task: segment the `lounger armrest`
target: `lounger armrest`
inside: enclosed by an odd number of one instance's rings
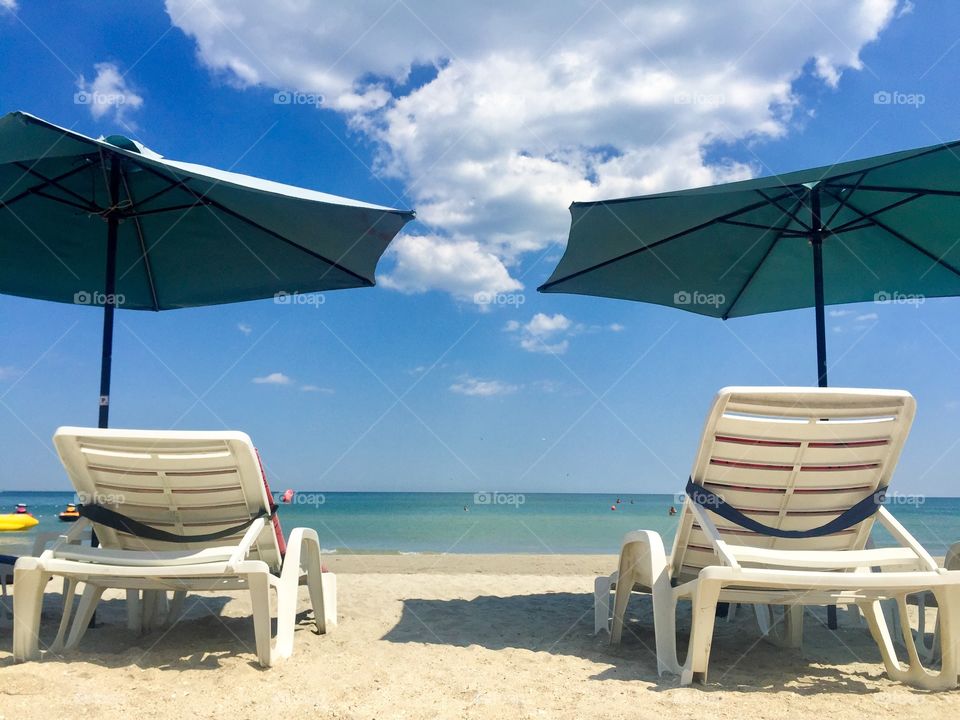
[[[688,502],[687,504],[691,509],[697,519],[700,526],[713,546],[724,565],[735,568],[739,568],[740,566],[736,558],[725,541],[723,541],[718,530],[706,511],[701,506],[694,502]]]
[[[638,583],[651,589],[659,582],[664,583],[669,587],[669,565],[661,536],[656,531],[638,530],[627,533],[622,540],[618,570],[616,574],[618,582],[620,577],[632,577],[634,583]]]
[[[60,548],[66,545],[75,544],[80,540],[85,531],[92,527],[91,521],[87,518],[81,518],[73,524],[68,533],[59,535],[59,539],[55,542],[47,549],[42,551],[39,555],[46,559],[52,558]]]
[[[880,507],[877,513],[877,517],[882,524],[900,544],[911,549],[926,567],[924,569],[937,572],[940,568],[935,560],[892,514],[884,507]]]
[[[227,566],[231,571],[240,563],[246,559],[253,545],[263,530],[265,525],[266,519],[263,517],[257,517],[246,531],[243,537],[228,561]]]
[[[44,532],[42,533],[38,533],[34,540],[34,542],[31,553],[32,556],[40,556],[44,551],[47,544],[62,536],[57,532]]]

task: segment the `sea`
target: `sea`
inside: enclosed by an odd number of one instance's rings
[[[672,495],[648,494],[623,495],[597,494],[410,492],[297,492],[288,504],[280,504],[279,516],[286,532],[299,525],[316,529],[324,552],[351,554],[459,553],[464,554],[617,554],[622,536],[631,530],[646,529],[660,532],[668,551],[678,522],[668,514],[672,505],[679,509],[682,499]],[[960,539],[960,498],[895,497],[890,510],[933,556],[943,555],[951,544]],[[67,526],[56,515],[77,498],[69,492],[0,491],[0,513],[13,512],[16,503],[25,503],[40,524],[26,532],[0,532],[0,553],[13,554],[29,552],[35,532],[64,531]],[[874,529],[874,541],[882,547],[893,543],[882,527]]]

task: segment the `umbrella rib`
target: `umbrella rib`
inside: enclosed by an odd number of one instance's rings
[[[960,269],[957,268],[911,240],[906,236],[876,218],[872,218],[873,224],[889,233],[889,234],[916,250],[930,259],[936,264],[940,265],[960,278]],[[847,206],[862,216],[866,217],[865,213],[849,202]]]
[[[847,200],[857,191],[867,176],[867,171],[864,171],[856,182],[846,195],[842,198],[841,198],[828,219],[822,223],[822,227],[829,227],[837,216],[846,205]]]
[[[50,179],[34,169],[20,162],[15,162],[12,164],[25,172],[33,176],[42,180],[47,184],[52,185],[64,193],[74,198],[82,203],[86,203],[86,209],[90,210],[92,209],[99,212],[100,208],[95,205],[92,201],[73,191],[63,186],[57,178]],[[58,198],[51,196],[44,196],[54,200],[58,200]]]
[[[143,262],[147,281],[151,296],[153,307],[155,311],[160,311],[160,307],[147,246],[142,226],[137,213],[133,213],[132,217],[137,234],[141,252],[141,258]],[[136,204],[131,192],[126,174],[124,172],[121,176],[125,192],[130,203],[130,207],[134,208]]]
[[[960,197],[960,191],[934,189],[928,188],[905,187],[878,185],[861,185],[859,189],[864,190],[905,194],[905,193],[923,195],[930,195],[954,197]],[[827,187],[831,187],[828,183]]]
[[[864,226],[858,225],[865,220],[872,220],[878,215],[913,201],[924,196],[920,194],[915,194],[868,213],[862,214],[862,216],[842,224],[834,229],[829,229],[829,222],[825,226],[831,234],[837,234],[851,230],[861,229],[869,226],[869,224]],[[827,192],[833,197],[837,197],[828,187]],[[847,204],[845,199],[843,204]]]
[[[272,230],[208,197],[201,195],[195,190],[187,185],[185,180],[179,180],[174,184],[179,184],[182,188],[193,196],[200,202],[216,208],[225,213],[303,252],[356,279],[367,286],[374,286],[374,282],[339,263],[309,249]],[[173,182],[170,178],[146,165],[133,161],[137,165],[151,173],[160,177],[169,182]]]
[[[66,172],[54,178],[46,179],[41,183],[22,192],[9,200],[0,202],[0,209],[5,208],[22,199],[38,192],[49,185],[57,183],[77,173],[92,167],[88,165],[81,165]]]
[[[766,199],[784,214],[808,231],[812,230],[810,225],[796,216],[796,206],[792,209],[786,209],[779,202],[784,196],[775,199],[771,198],[761,189],[757,189],[755,192]]]
[[[724,320],[727,320],[735,307],[764,264],[774,248],[779,241],[784,235],[786,226],[793,217],[793,214],[786,214],[786,219],[775,235],[773,240],[745,282],[737,293],[733,301],[720,317]],[[798,198],[797,205],[802,202]]]
[[[538,291],[542,292],[563,282],[568,281],[633,256],[653,249],[659,246],[737,216],[770,204],[771,200],[765,197],[764,201],[754,203],[709,220],[674,234],[648,245],[638,248],[572,273],[562,278],[545,283],[539,287]],[[785,193],[776,200],[788,197],[792,197],[794,193]]]
[[[809,233],[797,231],[786,231],[783,227],[779,228],[762,224],[731,220],[724,220],[720,222],[726,224],[751,228],[760,229],[768,232],[771,231],[778,231],[785,235],[800,237],[807,237]],[[791,218],[787,217],[789,221]]]
[[[42,190],[36,190],[33,194],[58,203],[74,208],[78,209],[84,212],[98,214],[103,211],[99,207],[89,204],[85,205],[63,198],[50,194]]]
[[[916,154],[883,163],[867,168],[866,171],[870,172],[900,163],[909,161],[924,157],[930,154],[946,150],[950,150],[955,147],[960,146],[960,140],[930,147]],[[848,177],[864,171],[860,169],[820,179],[826,183],[835,181],[841,178]],[[880,188],[870,188],[873,189],[882,189]]]

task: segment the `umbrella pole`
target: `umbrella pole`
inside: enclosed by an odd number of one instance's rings
[[[822,247],[823,236],[822,231],[820,192],[818,186],[814,186],[811,190],[811,241],[814,269],[814,283],[817,351],[817,374],[819,387],[828,387],[827,370],[825,320]]]
[[[112,357],[114,315],[116,304],[116,260],[119,219],[116,210],[116,206],[119,200],[120,172],[119,161],[111,154],[110,161],[109,189],[111,206],[107,216],[108,225],[106,266],[105,270],[104,291],[105,295],[101,366],[101,372],[98,428],[107,428],[109,424],[109,409]]]
[[[823,276],[821,203],[819,188],[815,185],[811,190],[811,243],[813,254],[817,351],[818,387],[828,387],[826,354],[825,309]],[[827,605],[827,612],[828,628],[835,631],[838,627],[837,605]]]
[[[117,158],[111,154],[109,181],[110,205],[107,216],[108,225],[106,262],[104,284],[104,310],[98,428],[107,428],[109,424],[109,401],[111,377],[114,316],[116,305],[116,261],[119,220],[116,209],[119,199],[120,175],[120,164]],[[99,543],[95,530],[91,531],[91,547],[98,547]],[[96,628],[96,612],[91,617],[88,627]]]

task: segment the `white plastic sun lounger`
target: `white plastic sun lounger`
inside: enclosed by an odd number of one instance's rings
[[[53,442],[82,502],[82,516],[65,536],[37,557],[22,557],[15,564],[14,623],[14,659],[20,661],[40,658],[38,635],[44,586],[51,576],[63,576],[69,584],[64,614],[53,650],[63,648],[66,629],[71,628],[64,647],[73,648],[80,642],[102,593],[108,588],[151,591],[222,591],[244,589],[251,593],[257,657],[264,668],[292,653],[299,585],[307,584],[318,632],[323,633],[336,624],[336,583],[332,573],[321,573],[320,545],[315,530],[296,527],[285,543],[260,460],[248,436],[240,432],[151,431],[63,427],[56,432]],[[98,548],[82,547],[75,542],[92,523],[101,544]],[[277,632],[275,644],[271,642],[270,588],[277,593]],[[78,582],[85,584],[75,619],[70,627],[73,589]],[[184,542],[184,536],[204,539]]]
[[[915,401],[907,392],[879,390],[779,388],[725,388],[717,395],[705,426],[671,554],[667,557],[659,534],[649,531],[630,532],[623,539],[618,573],[596,580],[596,615],[606,621],[611,587],[615,588],[610,642],[620,642],[628,600],[633,592],[652,594],[658,670],[681,675],[681,684],[706,680],[717,602],[731,602],[786,607],[778,642],[797,647],[801,642],[803,605],[856,604],[865,616],[891,678],[929,689],[955,688],[958,683],[960,629],[960,573],[943,570],[889,512],[874,501],[888,485],[915,413]],[[939,674],[924,669],[906,619],[906,595],[931,590],[939,604],[944,653]],[[886,599],[897,601],[909,663],[900,664],[879,604]],[[685,662],[679,663],[676,647],[676,607],[679,599],[691,600],[692,624]],[[891,533],[900,547],[865,550],[875,518]],[[746,517],[751,530],[723,516],[717,497]],[[852,507],[862,509],[875,506],[850,527],[836,527],[853,519]],[[814,537],[777,537],[782,531],[818,532]]]

